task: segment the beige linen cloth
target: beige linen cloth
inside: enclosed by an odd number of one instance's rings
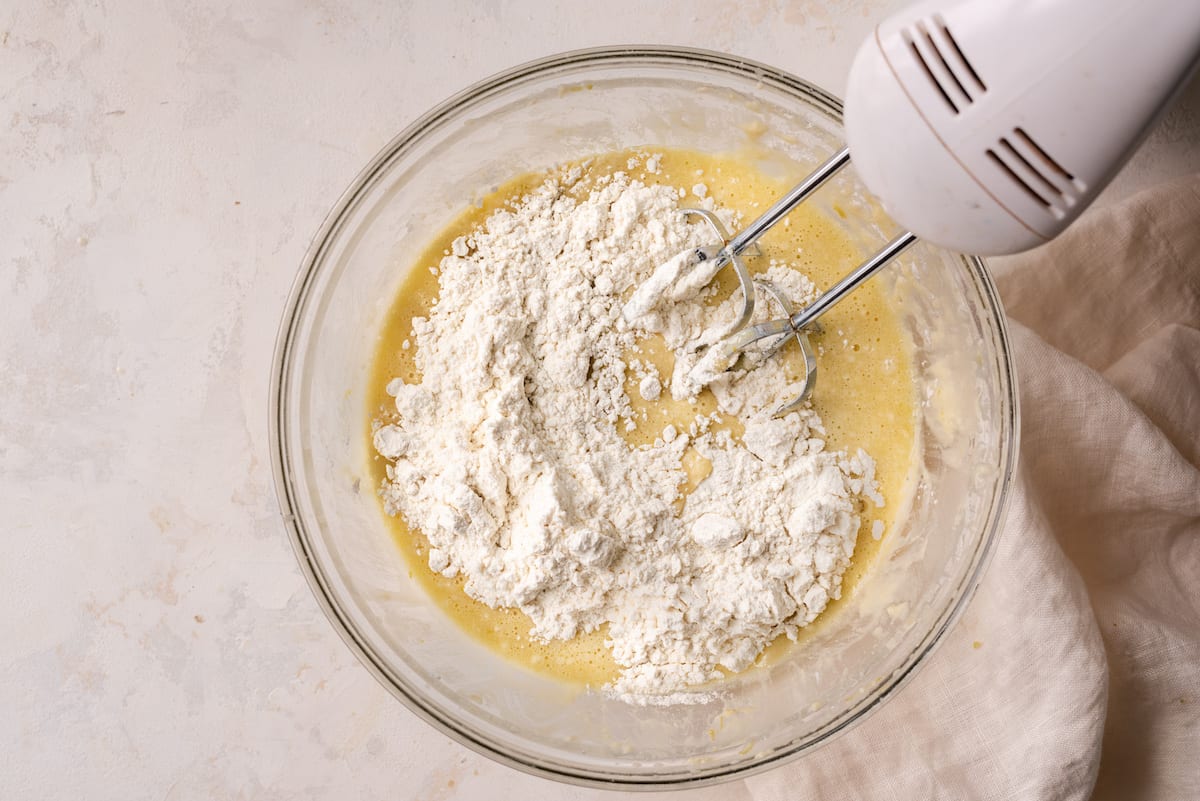
[[[998,550],[968,611],[913,681],[867,721],[815,753],[785,768],[746,781],[754,799],[1175,799],[1200,800],[1200,174],[1086,215],[1061,238],[1033,252],[993,264],[1010,322],[1022,410],[1017,486]]]

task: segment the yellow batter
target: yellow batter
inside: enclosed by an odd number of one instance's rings
[[[852,564],[844,574],[842,600],[832,602],[818,621],[836,615],[870,565],[879,544],[871,534],[873,522],[881,521],[886,533],[892,529],[909,474],[913,449],[915,398],[906,339],[879,286],[869,281],[821,318],[824,332],[813,337],[821,373],[813,403],[828,433],[830,449],[865,449],[876,461],[879,487],[888,504],[880,510],[867,503]],[[527,636],[532,622],[519,610],[491,608],[465,595],[461,578],[449,579],[428,569],[424,538],[397,518],[387,517],[412,576],[458,626],[499,652],[531,668],[565,680],[597,686],[615,679],[619,669],[604,645],[604,629],[565,642],[541,643]],[[428,268],[436,267],[455,239],[482,223],[493,210],[515,200],[543,181],[543,174],[514,179],[465,212],[431,243],[397,296],[379,335],[368,397],[369,421],[364,430],[371,454],[372,422],[392,420],[395,407],[384,389],[392,378],[419,383],[410,320],[427,314],[438,293],[437,277]],[[655,149],[658,172],[627,168],[631,158],[644,165],[647,153],[638,151],[612,153],[590,160],[588,170],[594,177],[624,170],[648,184],[668,184],[688,191],[680,206],[697,202],[691,188],[702,183],[719,206],[739,210],[747,221],[766,209],[788,186],[763,174],[749,158]],[[760,241],[761,255],[745,259],[752,272],[765,269],[772,257],[793,264],[823,290],[837,281],[863,257],[834,222],[810,206],[801,206]],[[685,431],[697,413],[706,414],[716,409],[712,394],[705,390],[696,404],[672,401],[668,391],[655,403],[642,400],[632,376],[626,388],[640,425],[625,437],[634,446],[651,441],[669,423]],[[670,376],[672,355],[653,341],[645,341],[635,358],[652,361],[663,376]],[[691,487],[705,476],[707,464],[693,450],[684,460]],[[376,487],[385,480],[386,461],[375,454],[371,468]],[[787,642],[784,637],[764,653],[763,660],[777,656]],[[732,287],[732,277],[726,269],[719,280]]]

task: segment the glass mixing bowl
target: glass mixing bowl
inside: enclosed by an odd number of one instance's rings
[[[699,785],[766,769],[815,748],[862,718],[898,689],[925,659],[965,605],[993,546],[1012,476],[1017,409],[1006,333],[995,290],[981,261],[922,245],[878,276],[912,338],[920,411],[917,429],[917,475],[910,510],[884,540],[880,554],[850,598],[785,658],[726,680],[727,697],[705,704],[641,708],[535,674],[506,660],[457,629],[411,578],[384,520],[368,465],[366,383],[381,322],[419,251],[465,207],[508,178],[602,151],[653,144],[726,154],[754,144],[799,177],[841,146],[840,102],[819,88],[761,64],[710,52],[661,48],[614,48],[575,52],[522,66],[470,88],[434,109],[397,136],[359,175],[320,229],[300,270],[281,328],[274,365],[271,415],[274,467],[280,503],[300,564],[328,618],[367,668],[410,709],[463,744],[527,772],[582,784],[660,787]],[[895,229],[847,169],[811,201],[830,208],[866,254]]]

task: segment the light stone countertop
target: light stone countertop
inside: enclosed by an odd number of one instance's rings
[[[0,10],[0,600],[0,796],[16,799],[373,799],[614,798],[611,793],[571,788],[519,774],[456,745],[403,708],[360,666],[324,618],[297,567],[275,501],[268,448],[267,389],[276,327],[309,238],[354,175],[393,135],[434,103],[495,71],[554,52],[602,44],[665,43],[725,50],[779,66],[840,93],[854,49],[879,14],[904,4],[895,0],[829,3],[691,0],[542,3],[537,0],[494,2],[143,2],[100,0],[80,3],[6,3]],[[1195,81],[1101,202],[1200,167],[1200,85]],[[697,798],[748,798],[741,783],[688,795]]]

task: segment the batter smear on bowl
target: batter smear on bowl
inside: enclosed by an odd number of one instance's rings
[[[771,411],[800,391],[794,362],[776,358],[746,373],[731,372],[700,392],[685,380],[701,336],[737,315],[726,280],[690,298],[658,304],[629,320],[622,307],[656,267],[685,249],[710,243],[711,231],[680,213],[680,207],[707,207],[736,229],[735,213],[717,205],[706,181],[733,187],[754,175],[743,166],[692,153],[630,153],[604,157],[506,187],[453,227],[423,291],[409,287],[390,324],[406,331],[401,345],[380,348],[390,406],[372,423],[373,446],[382,459],[381,495],[386,511],[406,523],[409,547],[437,577],[439,594],[461,593],[494,609],[515,610],[492,630],[553,652],[555,642],[608,650],[591,664],[607,675],[607,689],[630,701],[648,703],[703,699],[694,687],[746,669],[779,637],[793,638],[840,596],[852,556],[889,524],[873,457],[860,446],[880,444],[893,485],[903,482],[912,436],[911,382],[899,337],[879,334],[890,325],[871,292],[843,314],[868,315],[854,341],[830,331],[821,347],[844,362],[822,363],[822,390],[859,421],[842,433],[871,433],[836,450],[816,408],[804,408],[776,420]],[[751,265],[802,305],[818,292],[801,270],[796,246],[773,249],[769,239]],[[859,360],[892,397],[872,402],[838,389],[837,371]],[[855,257],[830,223],[811,210],[804,222],[848,251],[832,274]],[[758,318],[779,314],[760,298]]]

